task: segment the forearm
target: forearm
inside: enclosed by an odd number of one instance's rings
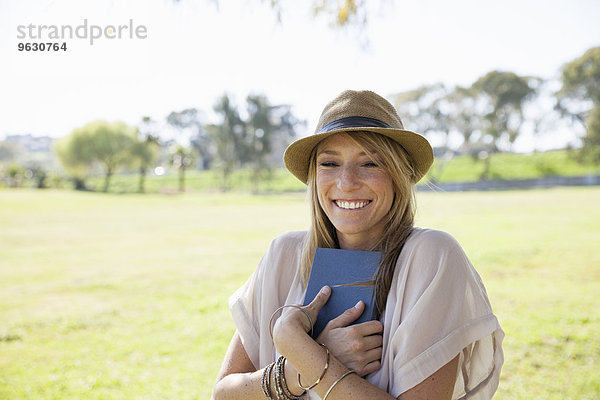
[[[288,387],[294,394],[302,391],[297,382],[297,371],[300,375],[304,387],[312,385],[322,374],[326,361],[326,350],[316,342],[306,333],[301,330],[282,327],[275,335],[275,343],[279,353],[287,358],[285,374]],[[347,399],[394,399],[389,394],[355,374],[350,374],[337,383],[328,395],[327,400]],[[350,370],[330,353],[328,367],[320,382],[313,389],[322,399],[339,377]]]
[[[264,399],[261,386],[262,379],[264,368],[258,371],[250,359],[243,346],[241,338],[237,330],[233,336],[225,356],[221,369],[218,374],[213,390],[211,400],[224,399]]]
[[[257,371],[248,373],[233,373],[226,376],[221,379],[215,384],[212,397],[213,400],[229,400],[240,399],[257,400],[264,400],[265,398],[261,385],[264,369],[262,369]]]

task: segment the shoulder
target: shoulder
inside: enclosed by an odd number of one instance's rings
[[[280,269],[280,264],[291,265],[298,263],[300,259],[307,231],[289,231],[279,235],[273,239],[269,247],[262,260],[262,264],[266,264],[266,268],[271,269]]]
[[[415,228],[407,240],[398,259],[396,267],[396,273],[405,274],[409,281],[416,279],[425,282],[429,282],[434,279],[442,277],[449,273],[456,277],[460,276],[464,277],[472,268],[471,264],[462,248],[453,236],[440,230]]]
[[[301,251],[307,232],[308,231],[288,231],[281,234],[274,239],[271,243],[269,250],[278,252]]]
[[[265,288],[270,288],[269,293],[278,293],[277,298],[277,304],[284,304],[291,289],[295,286],[294,281],[301,282],[299,277],[302,251],[307,231],[290,231],[279,235],[272,242],[260,263],[257,273],[258,279],[262,281]]]
[[[437,301],[441,299],[456,301],[464,295],[466,286],[476,287],[480,285],[480,280],[470,261],[454,237],[448,233],[436,230],[415,228],[407,240],[397,261],[393,281],[388,298],[391,309],[400,305],[403,315],[407,315],[418,303],[439,305],[443,308],[444,304]]]
[[[444,250],[460,248],[460,246],[456,239],[451,235],[442,231],[432,229],[414,228],[407,240],[405,244],[405,249],[424,250],[430,250],[438,252]]]

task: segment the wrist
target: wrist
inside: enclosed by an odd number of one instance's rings
[[[306,392],[298,385],[297,379],[298,372],[294,366],[286,359],[284,362],[284,374],[286,383],[289,390],[293,395],[299,397]]]
[[[301,323],[292,323],[287,321],[284,323],[277,323],[273,332],[273,342],[278,352],[287,358],[294,352],[294,348],[300,347],[313,339],[305,332]]]

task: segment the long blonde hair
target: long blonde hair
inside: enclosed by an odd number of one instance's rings
[[[414,226],[415,204],[415,192],[413,180],[414,170],[406,152],[397,142],[382,135],[371,132],[362,131],[349,134],[343,132],[363,149],[367,155],[377,162],[391,177],[394,191],[394,200],[386,220],[384,233],[370,250],[383,252],[383,258],[377,270],[374,281],[375,289],[375,300],[378,316],[383,313],[393,277],[395,266],[403,246]],[[312,262],[316,248],[320,247],[331,248],[340,248],[335,228],[321,207],[318,200],[316,182],[316,158],[319,146],[316,146],[311,155],[309,163],[308,184],[308,193],[312,217],[310,227],[304,243],[301,261],[301,266],[304,282],[307,283],[312,266]]]

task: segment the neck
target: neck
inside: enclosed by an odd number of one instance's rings
[[[341,249],[349,250],[353,250],[372,251],[378,239],[371,237],[365,237],[361,235],[346,235],[338,233],[338,242]]]

